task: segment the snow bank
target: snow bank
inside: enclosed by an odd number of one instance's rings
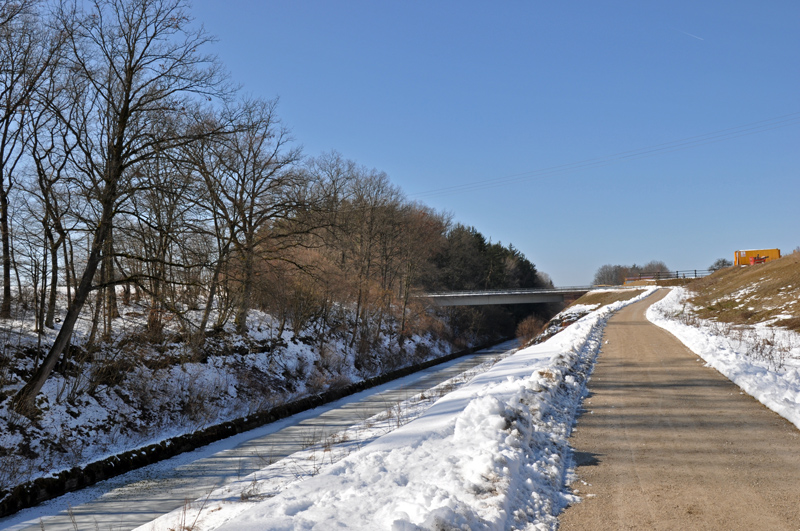
[[[326,529],[338,528],[403,531],[436,528],[459,529],[557,528],[556,514],[574,498],[564,488],[570,464],[568,437],[599,347],[604,323],[614,311],[653,292],[649,290],[635,299],[608,305],[583,317],[547,342],[521,350],[435,403],[422,416],[319,471],[316,476],[292,485],[264,500],[227,498],[223,504],[207,503],[217,495],[195,502],[206,508],[195,522],[195,529],[255,530]],[[258,480],[258,473],[253,475],[254,488]]]
[[[676,288],[662,300],[652,305],[647,312],[647,317],[650,321],[672,333],[710,366],[714,368],[763,404],[800,428],[800,335],[791,331],[760,326],[754,327],[738,327],[696,318],[692,312],[691,304],[687,303],[688,293],[682,288]]]
[[[253,309],[248,322],[251,330],[246,338],[232,333],[232,323],[220,337],[209,337],[199,353],[190,342],[152,344],[136,339],[137,326],[144,326],[146,308],[136,305],[124,308],[129,317],[117,327],[112,341],[90,354],[84,350],[92,323],[85,317],[78,322],[72,344],[76,352],[48,378],[36,400],[42,417],[33,421],[14,412],[7,397],[15,395],[35,369],[37,337],[31,319],[12,320],[0,329],[0,343],[7,347],[0,355],[0,502],[7,500],[15,487],[43,478],[48,478],[119,455],[268,410],[280,405],[380,375],[379,367],[386,372],[448,355],[453,351],[452,346],[431,336],[412,335],[400,346],[390,333],[396,323],[386,322],[381,344],[373,351],[375,363],[356,369],[356,354],[336,332],[326,329],[318,333],[327,338],[325,348],[299,340],[291,330],[282,330],[270,315]],[[45,348],[53,342],[57,331],[45,329],[42,344]],[[50,496],[60,489],[52,488]]]

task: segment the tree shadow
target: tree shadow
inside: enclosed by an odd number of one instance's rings
[[[600,464],[600,458],[601,454],[597,454],[590,452],[577,451],[573,450],[572,458],[576,467],[585,466],[596,466]]]

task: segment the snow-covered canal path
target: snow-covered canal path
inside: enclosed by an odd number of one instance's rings
[[[15,530],[42,530],[52,531],[81,529],[128,530],[151,521],[160,515],[181,507],[188,500],[201,498],[220,486],[244,477],[331,435],[383,411],[390,410],[399,402],[429,389],[482,363],[499,358],[515,348],[516,340],[436,366],[326,405],[204,447],[197,450],[100,483],[88,489],[66,495],[0,520],[0,529]]]

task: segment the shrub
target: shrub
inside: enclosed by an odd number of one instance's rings
[[[541,333],[546,323],[540,318],[534,315],[532,315],[520,322],[516,330],[516,336],[522,346],[527,346],[537,336]]]
[[[732,261],[725,258],[719,258],[711,265],[707,268],[711,271],[715,271],[729,267],[733,265]]]

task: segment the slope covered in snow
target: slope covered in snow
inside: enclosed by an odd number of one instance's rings
[[[7,497],[16,486],[133,450],[266,410],[297,399],[368,378],[384,372],[451,354],[453,345],[430,336],[411,336],[400,347],[386,338],[373,354],[380,364],[357,369],[357,355],[344,339],[329,331],[325,348],[278,326],[267,313],[251,311],[249,335],[240,337],[229,330],[218,337],[209,337],[200,352],[193,351],[190,342],[167,343],[161,346],[133,341],[134,331],[122,328],[111,344],[91,353],[84,349],[91,324],[87,319],[81,320],[72,346],[77,354],[62,363],[46,382],[36,401],[40,414],[32,419],[13,412],[10,399],[35,369],[37,360],[27,353],[36,346],[31,320],[17,320],[10,329],[0,329],[0,341],[16,345],[0,355],[0,404],[0,502]],[[45,329],[45,342],[53,341],[56,331]],[[139,317],[127,319],[131,328],[136,321]]]
[[[164,528],[183,522],[194,522],[194,529],[330,529],[345,525],[352,529],[408,530],[437,528],[458,529],[557,528],[556,514],[573,499],[564,487],[570,468],[568,439],[594,361],[599,350],[604,323],[615,310],[649,294],[652,290],[632,300],[614,303],[591,312],[549,340],[520,351],[502,361],[461,388],[436,401],[423,415],[336,461],[333,457],[309,479],[288,484],[283,490],[271,490],[259,483],[271,481],[268,469],[243,479],[241,483],[251,485],[251,490],[224,488],[211,493],[208,497],[145,526],[140,529]]]

